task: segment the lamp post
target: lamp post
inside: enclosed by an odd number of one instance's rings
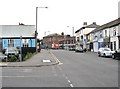
[[[36,53],[37,51],[37,37],[38,33],[37,30],[38,18],[38,8],[49,8],[47,7],[36,7],[36,29],[35,33],[36,45]]]
[[[20,63],[22,60],[22,36],[20,36]]]

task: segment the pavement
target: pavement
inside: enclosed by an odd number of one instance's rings
[[[22,62],[0,62],[0,67],[34,67],[49,66],[59,64],[59,62],[55,56],[49,51],[51,50],[46,50],[42,49],[40,53],[35,54],[34,56],[27,60]]]

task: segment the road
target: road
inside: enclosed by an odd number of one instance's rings
[[[106,58],[100,57],[97,56],[96,53],[89,52],[85,53],[75,53],[74,51],[58,50],[51,50],[51,51],[54,55],[54,57],[58,59],[61,63],[58,65],[47,66],[39,67],[6,67],[2,68],[2,86],[5,87],[118,87],[118,60],[114,60],[110,58]]]

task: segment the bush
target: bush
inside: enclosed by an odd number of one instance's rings
[[[33,54],[28,52],[27,53],[25,56],[24,54],[23,61],[25,61],[28,59],[31,58]]]
[[[14,55],[9,57],[8,56],[8,61],[11,62],[15,62],[19,61],[17,57]]]

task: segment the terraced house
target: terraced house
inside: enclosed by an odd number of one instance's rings
[[[87,25],[87,22],[84,22],[83,25],[83,27],[82,27],[75,32],[76,34],[76,44],[79,45],[84,49],[84,48],[88,48],[89,47],[87,46],[92,47],[93,43],[91,42],[88,43],[87,40],[88,42],[88,34],[96,28],[100,26],[96,24],[96,22],[91,23],[93,24]],[[90,45],[92,46],[89,46]],[[91,47],[91,49],[92,49],[92,48]]]
[[[112,21],[100,26],[91,32],[92,33],[89,33],[94,35],[93,42],[93,48],[94,52],[97,52],[100,47],[108,47],[112,49],[110,50],[115,50],[119,48],[120,48],[120,18],[117,19]]]

